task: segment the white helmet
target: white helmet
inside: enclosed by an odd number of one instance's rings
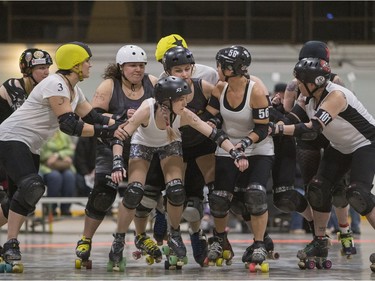
[[[116,57],[116,63],[120,65],[123,65],[124,63],[135,62],[142,62],[146,64],[147,64],[147,56],[145,51],[141,48],[135,45],[125,45],[118,50]]]

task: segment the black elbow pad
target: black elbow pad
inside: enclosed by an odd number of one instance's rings
[[[92,109],[86,116],[82,117],[82,119],[85,123],[92,124],[92,125],[95,124],[108,125],[110,118],[99,113],[94,109]]]
[[[83,131],[84,123],[78,119],[80,118],[72,112],[61,114],[58,118],[60,130],[65,133],[72,136],[81,136]]]
[[[258,143],[265,139],[268,135],[268,129],[269,125],[267,124],[255,124],[255,126],[253,130],[253,132],[257,134],[259,138],[257,142]]]

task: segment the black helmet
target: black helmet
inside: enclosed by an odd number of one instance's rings
[[[324,60],[329,63],[330,56],[330,52],[328,47],[324,42],[320,41],[307,41],[303,46],[300,51],[299,56],[299,60],[301,60],[304,58],[309,58],[313,57],[314,58],[318,58]]]
[[[154,88],[154,93],[155,99],[158,103],[162,103],[165,101],[169,101],[171,102],[179,98],[184,95],[190,94],[191,93],[191,89],[190,87],[184,79],[177,77],[173,76],[169,76],[164,78],[159,79],[157,83]]]
[[[304,58],[299,61],[295,66],[294,71],[294,76],[300,81],[305,84],[307,83],[311,83],[315,84],[318,88],[326,84],[326,82],[330,80],[331,70],[330,65],[324,60],[317,58]]]
[[[187,64],[195,64],[195,61],[193,55],[190,50],[181,46],[177,46],[167,50],[163,57],[162,62],[165,71],[167,72],[174,66],[182,65]]]
[[[222,70],[228,69],[233,71],[235,75],[247,75],[247,69],[251,63],[251,55],[249,51],[245,48],[241,46],[230,46],[232,47],[222,49],[217,52],[216,59],[217,63],[220,63]]]
[[[34,66],[39,65],[52,65],[53,63],[52,59],[49,53],[43,50],[35,48],[29,48],[31,49],[26,49],[21,55],[19,59],[19,65],[21,73],[25,74],[26,75],[31,75],[31,70]]]

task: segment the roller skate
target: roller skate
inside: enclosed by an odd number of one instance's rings
[[[114,240],[112,244],[111,249],[109,255],[109,260],[107,264],[107,271],[110,272],[115,271],[119,272],[123,272],[125,269],[126,264],[126,260],[123,256],[123,252],[125,243],[125,233],[115,233],[114,235],[113,233]]]
[[[76,250],[76,254],[78,258],[78,259],[75,260],[75,268],[77,269],[81,269],[82,267],[86,267],[86,269],[92,269],[92,260],[89,259],[91,250],[91,238],[87,238],[84,236],[82,236],[82,239],[77,242]]]
[[[163,245],[163,241],[168,239],[167,226],[167,221],[165,215],[158,210],[156,208],[156,212],[154,226],[154,230],[153,236],[156,241],[158,246],[162,246]]]
[[[216,229],[214,229],[213,232],[213,237],[208,238],[208,254],[206,263],[210,266],[216,265],[217,266],[222,266],[224,261],[228,266],[232,264],[232,259],[234,255],[234,253],[227,237],[227,233],[225,232],[221,233],[217,233]]]
[[[162,249],[163,254],[165,254],[167,259],[165,262],[165,269],[171,269],[169,270],[177,269],[181,269],[183,265],[187,264],[188,260],[187,256],[186,255],[186,248],[184,244],[181,236],[180,229],[175,230],[171,227],[170,233],[169,233],[167,242],[168,246],[163,246]]]
[[[354,240],[352,234],[353,233],[349,230],[347,233],[343,233],[339,232],[337,234],[338,241],[341,242],[342,246],[341,253],[342,256],[346,256],[348,259],[352,257],[350,256],[356,254],[356,248],[354,245]]]
[[[135,246],[136,246],[138,250],[132,253],[133,258],[136,260],[140,259],[144,254],[146,257],[146,261],[148,265],[152,265],[154,262],[159,263],[161,262],[162,258],[162,253],[157,245],[150,237],[145,234],[147,233],[143,233],[135,236]]]
[[[250,246],[252,248],[252,252],[250,256],[248,255],[247,254],[247,259],[245,262],[245,267],[249,269],[250,272],[260,272],[265,273],[269,272],[269,264],[266,262],[264,262],[268,256],[268,252],[265,247],[265,243],[262,241],[255,241],[254,239],[254,243]]]
[[[329,269],[332,267],[332,263],[328,258],[327,260],[328,252],[329,238],[325,237],[320,237],[316,236],[304,249],[298,251],[297,256],[300,260],[298,264],[300,269],[314,269],[315,266],[318,269]]]
[[[372,271],[373,272],[375,272],[375,253],[372,253],[370,257],[370,259],[369,257],[371,263],[370,268]]]
[[[273,241],[269,235],[268,233],[265,233],[263,241],[265,245],[265,248],[267,252],[267,259],[277,259],[280,257],[279,253],[274,251],[274,245]],[[254,244],[252,244],[246,249],[242,257],[242,262],[246,263],[251,261],[251,256],[253,252],[254,248]]]
[[[22,263],[21,262],[21,254],[19,246],[19,241],[14,238],[9,240],[4,244],[4,246],[2,250],[2,259],[1,257],[2,262],[0,264],[0,272],[2,273],[6,272],[7,273],[22,273],[24,268]]]
[[[202,229],[201,228],[198,232],[194,233],[190,233],[191,247],[192,245],[194,260],[202,267],[209,265],[205,262],[207,258],[208,250],[207,239]]]

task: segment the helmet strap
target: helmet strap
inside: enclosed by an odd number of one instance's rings
[[[304,83],[304,85],[310,97],[313,97],[313,94],[321,88],[321,85],[320,87],[316,86],[314,90],[312,91],[311,92],[307,85],[307,83]]]

